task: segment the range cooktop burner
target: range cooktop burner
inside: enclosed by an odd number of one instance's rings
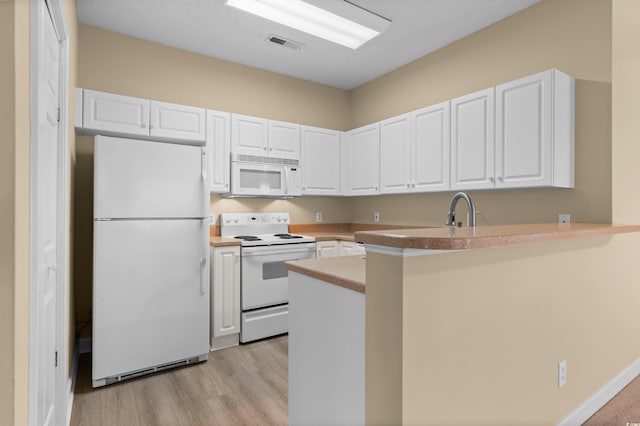
[[[282,233],[284,234],[274,234],[274,237],[277,237],[283,239],[294,239],[303,238],[302,236],[298,235],[294,235],[286,233]]]
[[[256,236],[246,236],[242,235],[240,236],[236,236],[233,238],[240,239],[246,241],[261,241],[261,238],[260,238]]]

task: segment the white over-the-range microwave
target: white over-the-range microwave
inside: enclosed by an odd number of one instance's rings
[[[231,192],[229,196],[291,197],[301,195],[301,172],[299,164],[299,160],[267,157],[255,156],[243,154],[231,153]]]

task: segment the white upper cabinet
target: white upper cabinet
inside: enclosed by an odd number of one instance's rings
[[[567,75],[556,70],[551,70],[513,81],[496,87],[496,188],[543,187],[556,186],[573,187],[573,151],[574,147],[573,126],[574,105],[573,98],[574,86],[573,79]]]
[[[82,92],[82,117],[76,117],[76,123],[81,124],[82,129],[89,134],[98,134],[120,136],[137,136],[143,139],[154,139],[181,142],[205,142],[205,110],[200,108],[150,100],[85,89]]]
[[[149,136],[149,124],[150,106],[151,102],[149,100],[126,96],[85,89],[83,95],[83,117],[82,121],[84,129],[93,130],[107,134],[116,135],[130,135]]]
[[[411,157],[413,141],[412,134],[413,121],[412,114],[405,114],[399,116],[384,120],[380,122],[380,193],[397,193],[410,192],[412,176],[411,169]]]
[[[306,126],[301,126],[301,155],[302,189],[302,195],[341,195],[340,178],[340,172],[341,132],[333,130]]]
[[[195,141],[205,141],[205,110],[201,108],[197,108],[183,105],[156,101],[151,101],[150,110],[150,137],[165,138],[176,140]]]
[[[451,190],[486,189],[494,187],[494,109],[495,99],[494,88],[490,88],[451,100]]]
[[[232,114],[232,128],[231,132],[232,148],[232,153],[260,156],[266,156],[291,159],[300,159],[300,125],[296,124],[236,114]]]
[[[345,139],[344,150],[345,160],[343,168],[345,178],[344,185],[344,189],[345,195],[373,195],[379,193],[379,189],[380,127],[380,123],[375,123],[352,130],[345,133]]]
[[[450,110],[449,101],[441,103],[406,114],[382,121],[380,125],[380,193],[432,192],[449,190],[450,150]]]
[[[268,146],[269,156],[292,159],[300,159],[301,127],[299,124],[270,120],[269,119],[268,128]]]
[[[413,173],[412,177],[411,188],[413,192],[427,192],[446,191],[450,190],[450,102],[447,101],[415,111],[412,115],[413,123],[413,150],[411,168]]]
[[[268,151],[267,141],[268,139],[268,120],[256,117],[247,116],[236,114],[232,114],[232,128],[231,132],[232,148],[232,152],[241,154],[261,156],[268,156]]]
[[[210,110],[206,110],[206,123],[207,147],[209,155],[209,168],[208,168],[210,187],[210,192],[227,193],[230,191],[230,152],[231,146],[230,129],[231,113]]]

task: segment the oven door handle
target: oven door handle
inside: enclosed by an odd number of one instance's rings
[[[314,242],[312,246],[300,247],[295,247],[273,249],[272,246],[263,246],[242,248],[241,252],[243,256],[262,256],[283,254],[294,253],[314,253],[316,249]]]

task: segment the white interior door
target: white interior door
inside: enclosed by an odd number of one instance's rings
[[[57,244],[59,231],[57,227],[58,199],[58,166],[60,95],[60,46],[51,17],[46,7],[40,7],[38,19],[39,32],[38,49],[37,135],[34,149],[35,169],[32,173],[35,178],[33,199],[36,205],[32,205],[35,235],[35,287],[35,304],[31,304],[33,310],[31,318],[36,322],[31,328],[33,335],[31,340],[35,346],[30,348],[33,362],[31,367],[35,376],[30,386],[35,386],[35,394],[32,392],[32,404],[36,404],[34,424],[41,425],[56,424],[56,370],[58,359],[56,334],[58,325],[56,308],[58,285]]]

